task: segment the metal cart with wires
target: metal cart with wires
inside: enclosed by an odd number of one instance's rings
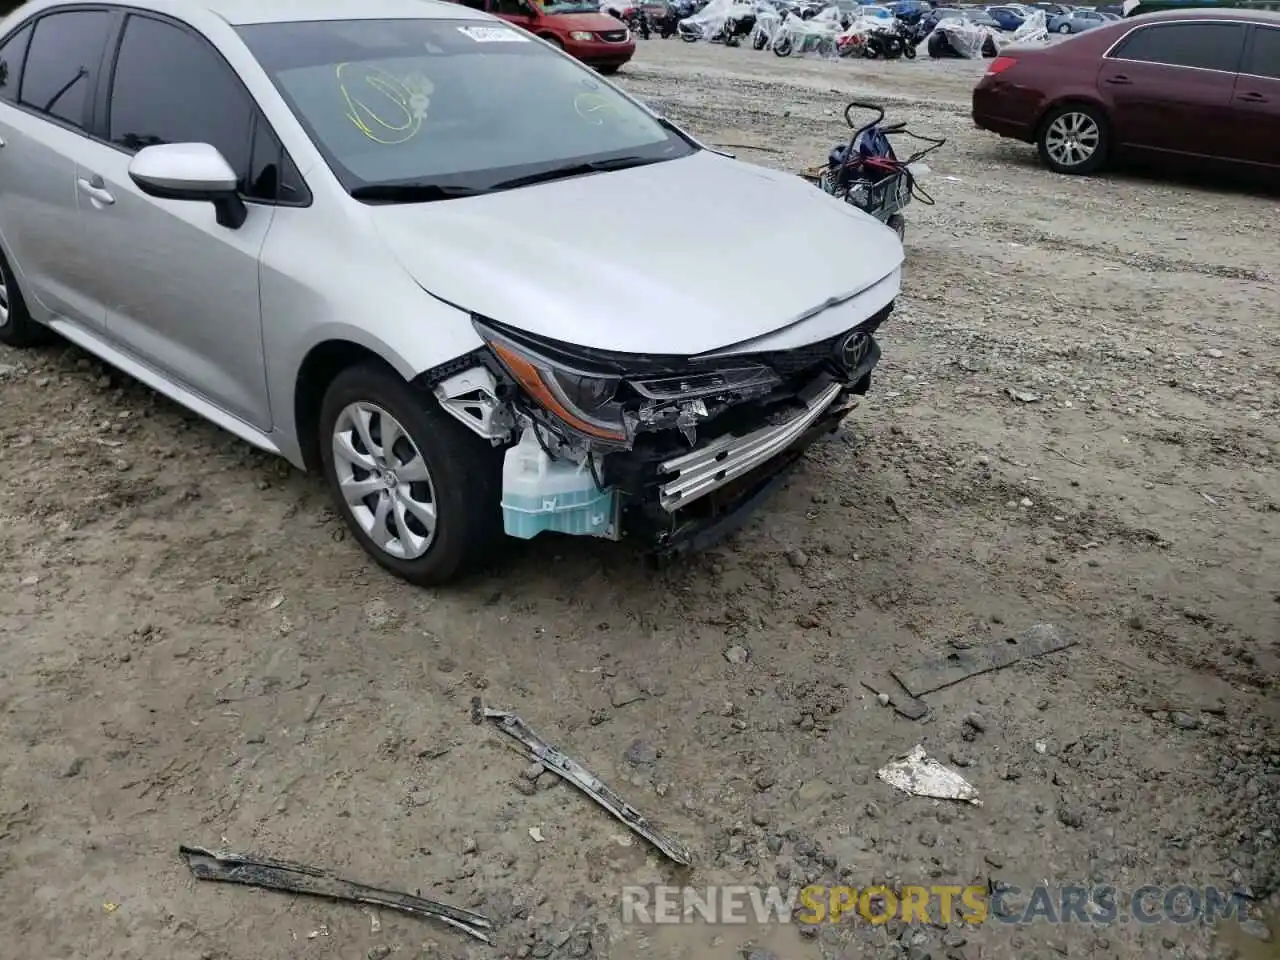
[[[930,206],[935,201],[918,183],[912,166],[946,143],[945,138],[928,138],[907,130],[905,121],[884,126],[885,110],[880,105],[854,101],[844,111],[846,122],[854,132],[849,142],[833,148],[825,165],[806,170],[800,175],[828,193],[840,198],[883,222],[904,238],[905,222],[902,212],[913,199]],[[889,137],[896,135],[904,135],[927,145],[905,159],[899,158]],[[869,110],[878,114],[874,120],[860,126],[855,124],[853,110]]]

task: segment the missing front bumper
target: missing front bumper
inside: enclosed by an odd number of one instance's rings
[[[807,409],[795,418],[782,424],[765,427],[740,436],[725,436],[687,454],[667,460],[659,465],[659,474],[667,478],[658,488],[659,505],[667,512],[673,513],[750,473],[784,452],[801,437],[838,401],[845,389],[841,384],[827,380],[818,382],[799,397]]]
[[[650,556],[660,562],[711,548],[743,527],[759,508],[764,505],[787,480],[792,469],[814,443],[837,430],[843,420],[856,406],[856,402],[837,398],[784,449],[746,473],[726,482],[696,502],[696,509],[681,511],[673,516],[674,526],[656,534]]]

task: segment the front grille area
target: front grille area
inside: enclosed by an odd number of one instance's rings
[[[605,42],[616,43],[624,42],[627,38],[627,30],[617,30],[615,31],[606,31],[599,34],[600,38]]]
[[[855,327],[818,342],[783,351],[774,351],[740,355],[745,359],[749,358],[761,361],[771,367],[777,374],[785,379],[802,374],[811,374],[838,360],[839,347],[855,328],[872,336],[893,310],[893,302],[874,315]]]

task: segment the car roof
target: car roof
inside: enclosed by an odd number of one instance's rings
[[[123,6],[186,18],[208,12],[232,25],[329,20],[382,19],[488,19],[485,15],[445,0],[106,0]],[[51,9],[71,0],[30,4],[27,8]]]
[[[1124,23],[1151,23],[1164,21],[1203,20],[1228,20],[1267,23],[1280,23],[1280,11],[1264,10],[1247,8],[1222,7],[1218,8],[1191,8],[1160,11],[1124,18]]]

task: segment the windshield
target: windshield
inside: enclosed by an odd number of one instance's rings
[[[459,20],[426,19],[287,22],[240,26],[238,30],[348,192],[371,196],[377,187],[418,186],[446,187],[454,196],[494,189],[520,178],[554,179],[554,170],[598,163],[614,168],[673,159],[693,153],[698,148],[599,79],[593,72],[506,24]]]
[[[543,13],[550,15],[592,13],[600,12],[600,4],[583,0],[548,0],[539,4]]]

